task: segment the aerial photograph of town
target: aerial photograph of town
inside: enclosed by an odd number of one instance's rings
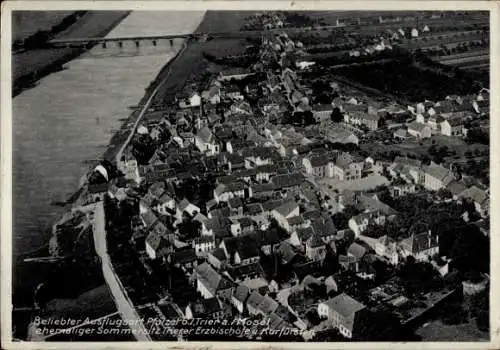
[[[110,11],[98,10],[30,11],[12,11],[12,303],[11,343],[27,342],[165,341],[290,342],[490,342],[490,11],[420,11],[228,11],[218,10]]]

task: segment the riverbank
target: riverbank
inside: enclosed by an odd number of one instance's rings
[[[169,92],[175,92],[175,89],[171,90],[174,86],[181,88],[191,75],[195,76],[200,74],[199,63],[203,61],[202,52],[208,46],[217,47],[215,40],[207,43],[191,41],[186,43],[186,49],[180,50],[161,68],[156,76],[145,90],[144,94],[138,105],[121,124],[119,131],[113,134],[109,143],[100,158],[113,159],[116,153],[121,147],[131,131],[131,127],[139,117],[140,109],[151,96],[158,86],[161,84],[161,89],[155,97],[159,97],[154,101],[159,101],[163,106],[164,97],[173,95]],[[40,272],[39,282],[43,281],[42,275],[56,275],[60,276],[59,272],[53,270],[53,266],[42,266],[38,263],[38,267],[41,272],[44,268],[48,269],[47,274]],[[197,27],[194,32],[197,33],[203,32],[207,25],[206,15]],[[28,275],[38,268],[34,264],[30,266],[30,271],[23,275]],[[224,14],[221,13],[216,16],[211,15],[208,21],[212,21]],[[234,41],[221,40],[226,47]],[[27,300],[31,300],[31,295],[25,295]],[[216,26],[211,26],[215,30],[222,31]],[[72,280],[66,275],[67,281]],[[22,320],[19,325],[22,329]],[[18,270],[15,274],[19,274]],[[240,42],[241,40],[233,42]]]
[[[61,48],[59,49],[51,49],[31,50],[19,53],[14,55],[12,61],[12,78],[13,82],[12,91],[14,97],[26,89],[36,86],[37,81],[50,74],[61,70],[64,64],[82,54],[85,50],[77,48]],[[130,11],[90,11],[85,14],[73,25],[62,32],[57,34],[56,38],[89,37],[100,37],[104,36],[108,33],[126,17],[129,15]]]

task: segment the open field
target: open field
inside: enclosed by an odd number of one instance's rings
[[[77,56],[84,51],[80,49],[65,48],[61,49],[35,50],[21,52],[13,57],[12,75],[14,84],[14,95],[30,85],[39,78],[55,70],[69,60]],[[129,11],[89,11],[79,21],[65,31],[59,34],[58,37],[95,37],[104,36],[124,18],[128,15]]]
[[[490,51],[489,49],[479,49],[481,50],[468,51],[470,52],[457,53],[449,55],[438,55],[433,57],[433,59],[442,62],[446,61],[446,60],[463,58],[479,56],[484,55],[488,55],[489,57]]]
[[[474,341],[489,341],[489,333],[478,330],[476,325],[471,322],[455,325],[447,325],[438,320],[434,320],[419,328],[415,333],[422,338],[421,341],[455,341],[459,342]]]
[[[245,18],[252,15],[255,12],[249,11],[207,11],[203,20],[200,24],[198,28],[196,29],[196,33],[225,32],[238,32],[245,21]]]
[[[40,30],[48,30],[53,26],[59,23],[67,16],[73,13],[73,11],[14,11],[12,14],[12,25],[13,41],[18,40],[23,40]]]
[[[459,43],[466,43],[474,41],[480,41],[486,37],[482,34],[474,33],[461,36],[446,36],[442,38],[438,36],[434,37],[428,37],[428,40],[415,41],[411,40],[402,43],[401,46],[411,50],[422,49],[443,45],[450,46],[448,45]]]
[[[489,55],[477,55],[479,56],[475,56],[460,58],[458,58],[442,60],[439,62],[441,63],[449,65],[459,66],[459,67],[471,65],[487,63],[489,62]]]

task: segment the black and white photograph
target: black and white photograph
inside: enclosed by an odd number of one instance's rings
[[[301,343],[308,347],[371,342],[454,342],[489,348],[498,344],[498,313],[494,313],[492,232],[493,194],[493,136],[490,115],[498,104],[497,76],[490,74],[499,44],[492,27],[498,10],[493,3],[477,2],[450,5],[420,1],[405,9],[401,6],[338,8],[339,1],[316,6],[272,3],[252,6],[184,2],[183,7],[150,8],[146,5],[102,8],[97,3],[58,1],[51,7],[8,2],[2,11],[2,36],[6,26],[10,35],[2,38],[2,170],[2,292],[2,334],[2,349],[20,349],[27,345],[43,348],[98,342],[106,347],[135,342],[150,348],[157,342],[216,344],[239,347]]]

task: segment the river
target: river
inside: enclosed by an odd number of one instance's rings
[[[183,41],[176,39],[171,47],[169,40],[157,42],[156,47],[149,43],[138,48],[131,42],[125,43],[121,49],[117,44],[109,43],[106,48],[98,46],[64,66],[64,70],[50,75],[39,81],[37,86],[23,92],[13,99],[13,257],[37,248],[48,239],[50,226],[62,209],[51,206],[50,201],[63,199],[77,189],[80,177],[87,171],[86,160],[97,159],[104,151],[113,133],[130,113],[130,106],[136,105],[144,94],[144,90],[159,71],[180,48]],[[120,37],[186,33],[194,31],[203,16],[203,12],[154,12],[134,11],[109,33],[106,37]]]

